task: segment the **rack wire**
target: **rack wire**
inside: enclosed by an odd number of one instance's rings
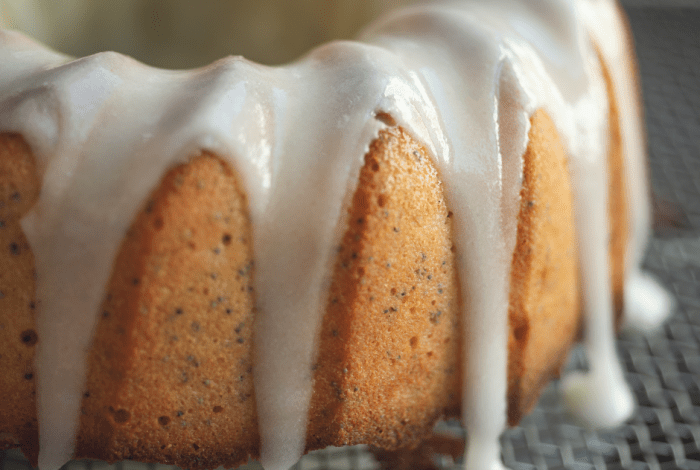
[[[536,409],[516,427],[505,432],[501,439],[504,463],[513,470],[548,470],[561,469],[584,470],[641,470],[700,469],[700,8],[627,8],[637,47],[646,111],[652,185],[657,197],[677,206],[686,217],[681,225],[657,230],[645,262],[646,268],[657,276],[674,294],[679,308],[662,330],[648,335],[625,333],[616,344],[639,407],[635,415],[622,426],[611,431],[597,432],[579,428],[564,411],[555,382],[545,390]],[[296,470],[366,470],[380,468],[365,448],[359,446],[313,452],[296,465]],[[175,467],[127,462],[110,465],[95,461],[72,461],[62,470],[167,470]],[[32,470],[18,450],[0,452],[0,470]],[[585,358],[580,350],[574,350],[568,368],[585,367]],[[260,470],[259,464],[253,462],[245,469]],[[446,460],[443,467],[448,468],[452,463]]]

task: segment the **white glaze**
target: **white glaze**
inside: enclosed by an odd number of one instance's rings
[[[578,11],[608,67],[620,118],[629,224],[628,242],[625,263],[625,287],[624,298],[626,322],[647,330],[658,326],[672,311],[674,303],[664,289],[650,276],[641,272],[641,264],[650,232],[650,219],[651,215],[644,146],[645,142],[638,90],[636,84],[633,48],[628,39],[629,32],[617,4],[606,0],[588,0],[579,2]],[[585,343],[590,369],[588,373],[577,372],[564,379],[562,386],[565,400],[580,421],[592,427],[608,427],[620,424],[630,415],[634,407],[633,397],[624,380],[622,369],[617,359],[614,343],[614,332],[611,293],[608,282],[600,273],[609,272],[608,257],[605,248],[608,240],[605,206],[607,202],[607,184],[594,186],[590,178],[591,171],[600,173],[595,180],[605,179],[604,166],[581,167],[584,160],[572,159],[573,184],[579,184],[576,204],[579,208],[576,219],[579,238],[585,318]],[[586,175],[583,179],[576,177],[577,167]]]
[[[651,231],[651,209],[648,171],[645,158],[645,141],[643,115],[633,45],[624,39],[630,34],[625,18],[620,15],[618,4],[604,0],[588,0],[580,5],[581,15],[607,63],[618,65],[608,69],[615,89],[619,112],[625,163],[625,173],[630,231],[626,257],[625,300],[625,318],[628,325],[647,330],[653,329],[662,323],[675,308],[675,302],[655,279],[641,270],[641,265]],[[646,298],[640,303],[639,298]]]
[[[588,35],[599,39],[605,60],[615,70],[615,45],[627,41],[618,20],[602,27],[597,19],[611,13],[609,0],[542,0],[527,2],[500,0],[486,4],[466,2],[415,7],[393,13],[368,28],[360,43],[339,42],[320,47],[300,61],[285,67],[266,67],[229,57],[202,69],[180,72],[153,69],[115,53],[100,54],[62,65],[68,60],[13,32],[0,35],[0,130],[22,132],[37,156],[43,183],[39,201],[22,223],[36,258],[39,338],[37,368],[41,470],[56,469],[71,456],[85,371],[84,358],[117,247],[136,211],[166,169],[205,148],[226,157],[243,178],[253,225],[257,296],[255,385],[264,465],[268,470],[289,468],[303,452],[316,339],[336,245],[343,231],[342,209],[354,190],[365,151],[383,125],[372,116],[385,111],[428,147],[439,167],[455,222],[455,236],[465,312],[464,421],[469,437],[466,461],[469,468],[500,468],[498,437],[505,424],[509,270],[515,239],[523,156],[531,114],[541,106],[551,114],[566,145],[572,174],[586,311],[587,339],[593,379],[572,378],[569,397],[595,382],[597,393],[587,392],[587,408],[603,409],[618,422],[632,407],[614,351],[607,254],[606,164],[607,98],[599,64]],[[628,179],[645,177],[640,123],[630,99],[633,91],[624,72],[612,75],[622,120]],[[648,232],[647,197],[644,183],[630,184],[633,235],[627,263],[636,271]]]
[[[675,308],[676,301],[665,288],[664,289],[653,276],[640,270],[636,270],[634,274],[628,277],[625,282],[625,296],[624,301],[625,307],[624,328],[648,333],[659,326]]]

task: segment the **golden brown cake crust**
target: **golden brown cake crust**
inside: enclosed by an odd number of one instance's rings
[[[35,280],[34,275],[34,258],[20,225],[19,220],[32,206],[38,197],[40,185],[35,161],[25,141],[18,134],[0,134],[0,382],[0,449],[21,446],[28,458],[35,458],[38,453],[38,432],[35,399],[35,382],[33,372],[34,353],[37,342],[34,309]]]
[[[168,172],[136,218],[122,244],[108,288],[89,361],[77,455],[113,461],[127,459],[164,462],[191,468],[224,466],[231,467],[247,462],[249,454],[257,455],[258,437],[252,374],[253,308],[251,237],[245,198],[231,169],[218,158],[206,153]]]
[[[425,148],[399,128],[388,128],[370,146],[348,214],[348,227],[338,251],[327,313],[321,330],[315,391],[311,408],[308,447],[313,448],[332,445],[363,443],[390,448],[417,442],[428,434],[437,419],[448,412],[454,413],[459,409],[461,374],[461,329],[459,291],[451,239],[452,215],[448,210],[439,176]]]
[[[523,160],[523,176],[516,246],[511,270],[509,360],[509,396],[508,419],[510,425],[515,425],[535,404],[541,390],[558,372],[576,335],[580,319],[578,269],[573,210],[573,199],[564,149],[553,122],[544,110],[537,110],[532,117],[528,145]]]
[[[90,355],[76,456],[112,461],[126,459],[164,462],[192,468],[233,467],[258,454],[259,445],[252,375],[254,295],[251,281],[254,271],[246,199],[233,171],[218,157],[205,153],[169,171],[135,218],[116,259]],[[448,211],[440,178],[424,147],[399,128],[388,128],[371,144],[347,216],[348,227],[339,246],[326,314],[321,328],[307,438],[307,450],[333,445],[365,443],[388,449],[414,446],[429,435],[437,418],[460,415],[462,354],[459,285],[451,236],[452,214]],[[552,121],[540,110],[532,118],[512,276],[509,353],[509,422],[514,423],[534,404],[542,386],[557,372],[580,321],[570,200],[564,154]],[[20,138],[11,136],[0,148],[30,161],[31,153]],[[33,435],[19,443],[32,460],[36,458],[36,417],[29,412]],[[33,389],[10,406],[33,410]],[[33,299],[33,279],[17,286],[20,298]],[[28,193],[35,197],[39,187],[36,175],[24,180],[13,175],[5,181],[29,180]],[[23,270],[33,273],[33,258],[20,258]],[[15,446],[22,433],[12,428],[13,441],[5,445]],[[33,318],[27,310],[24,327],[32,328]],[[0,262],[13,262],[7,253]],[[9,373],[22,369],[14,364]],[[8,163],[13,172],[18,163]]]

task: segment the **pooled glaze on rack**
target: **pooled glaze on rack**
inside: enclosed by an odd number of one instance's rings
[[[21,222],[36,259],[39,341],[36,362],[40,447],[39,463],[42,470],[56,470],[72,456],[85,374],[85,358],[114,258],[123,236],[141,204],[167,169],[204,149],[224,157],[241,176],[248,198],[256,263],[255,385],[261,440],[261,461],[267,470],[288,469],[302,454],[312,383],[311,367],[336,245],[342,234],[343,210],[353,193],[366,151],[384,124],[374,117],[385,112],[428,148],[442,177],[451,210],[464,299],[465,327],[464,421],[469,437],[465,464],[470,468],[499,468],[498,436],[505,426],[509,272],[516,234],[522,164],[532,112],[543,107],[552,117],[567,148],[574,190],[591,374],[568,380],[568,397],[589,396],[599,401],[576,401],[585,414],[590,407],[605,410],[603,425],[623,420],[634,406],[615,354],[607,249],[607,94],[592,36],[612,70],[627,53],[624,26],[611,0],[500,0],[486,3],[461,2],[416,6],[392,13],[369,28],[358,42],[336,42],[317,48],[293,65],[271,68],[231,56],[192,72],[153,69],[117,53],[103,53],[73,61],[11,31],[0,34],[0,131],[20,132],[33,149],[43,181],[39,202]],[[638,270],[648,231],[648,207],[641,125],[634,103],[634,86],[625,73],[613,73],[613,85],[622,118],[624,158],[628,170],[631,228],[627,289],[644,281]]]

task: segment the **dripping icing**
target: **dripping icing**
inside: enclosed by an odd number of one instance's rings
[[[455,216],[455,240],[466,310],[476,312],[464,330],[487,332],[466,342],[465,382],[484,386],[464,387],[465,424],[470,437],[466,462],[473,468],[499,468],[498,436],[505,425],[506,353],[509,261],[515,239],[514,221],[530,116],[540,106],[550,113],[568,149],[576,195],[577,222],[600,230],[578,230],[588,308],[589,357],[603,372],[594,377],[602,404],[619,395],[624,405],[607,413],[622,420],[632,406],[613,350],[610,295],[604,280],[608,264],[598,240],[588,233],[605,233],[605,159],[606,92],[589,34],[597,41],[607,63],[615,63],[625,34],[611,2],[600,0],[518,2],[502,0],[488,4],[462,3],[416,6],[392,14],[372,25],[361,38],[368,44],[339,42],[320,47],[300,61],[285,67],[269,68],[231,57],[201,69],[185,72],[157,70],[115,53],[99,54],[64,65],[68,59],[41,47],[15,33],[3,33],[0,55],[6,66],[0,74],[0,130],[21,132],[36,153],[44,180],[39,203],[22,222],[37,259],[40,338],[37,356],[42,469],[57,468],[72,455],[84,371],[84,356],[117,245],[140,204],[170,166],[205,148],[225,157],[242,176],[253,224],[258,308],[255,376],[263,461],[268,470],[290,467],[303,452],[315,343],[335,244],[342,230],[342,208],[354,189],[364,153],[383,125],[372,117],[378,110],[389,114],[429,148],[444,179],[447,197]],[[621,107],[627,174],[639,182],[630,188],[633,234],[627,261],[636,271],[648,232],[647,200],[640,127],[633,104]],[[632,103],[630,79],[617,72],[612,79],[620,103]],[[584,377],[570,379],[571,397],[587,386]],[[582,201],[595,194],[598,208],[592,212]],[[100,203],[113,197],[120,194],[109,211]],[[78,312],[80,319],[63,317],[67,310]],[[72,350],[60,341],[66,335],[71,338]],[[49,384],[63,393],[45,393]],[[584,175],[596,175],[591,188]]]

